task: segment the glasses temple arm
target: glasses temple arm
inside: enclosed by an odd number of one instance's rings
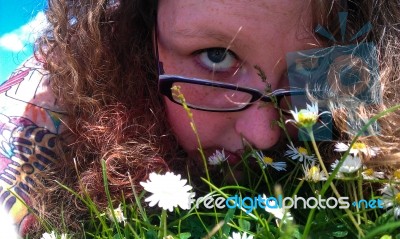
[[[155,14],[155,19],[154,36],[155,54],[156,59],[157,63],[158,71],[158,75],[163,75],[165,72],[163,68],[163,64],[159,59],[158,41],[158,31],[157,18],[157,14]]]

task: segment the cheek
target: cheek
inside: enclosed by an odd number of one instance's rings
[[[296,141],[298,140],[298,133],[299,131],[293,124],[289,123],[290,124],[286,124],[285,126],[287,130],[289,135],[291,138],[291,140]]]
[[[219,143],[229,130],[234,128],[233,127],[230,122],[233,121],[228,117],[227,117],[222,114],[215,114],[207,112],[191,110],[196,129],[202,145],[204,147],[214,146],[219,145]],[[186,151],[198,150],[198,144],[196,135],[190,123],[191,121],[187,113],[182,106],[176,104],[166,99],[165,102],[168,120],[173,132],[179,143]]]

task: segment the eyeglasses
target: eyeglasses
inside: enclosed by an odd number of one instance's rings
[[[156,56],[158,64],[159,82],[159,92],[175,103],[182,105],[182,100],[178,97],[177,92],[174,92],[175,86],[179,86],[179,91],[183,96],[188,107],[192,109],[213,112],[235,112],[245,110],[254,103],[260,101],[268,103],[275,102],[277,107],[285,114],[290,114],[293,104],[290,102],[305,102],[306,91],[302,89],[278,89],[270,93],[264,93],[256,89],[245,87],[241,87],[237,85],[193,77],[188,77],[177,75],[164,74],[163,64],[159,59],[157,35],[157,30],[155,30],[155,40]],[[294,97],[300,97],[296,100]]]
[[[236,85],[201,79],[184,77],[175,75],[159,75],[159,88],[160,92],[173,102],[182,105],[181,99],[173,92],[174,86],[179,86],[180,93],[184,96],[187,106],[193,109],[214,112],[233,112],[245,110],[255,102],[260,101],[268,103],[273,102],[277,102],[278,107],[282,109],[284,113],[289,113],[291,99],[288,97],[301,96],[305,97],[305,90],[290,90],[278,89],[267,95],[256,89],[245,87],[240,87]]]

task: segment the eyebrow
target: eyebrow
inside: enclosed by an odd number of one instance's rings
[[[242,28],[243,27],[239,27],[237,31],[233,34],[226,34],[221,31],[211,29],[207,28],[202,28],[194,30],[189,28],[175,29],[172,31],[173,35],[179,36],[180,37],[191,38],[195,38],[214,39],[220,42],[226,43],[228,42],[230,47],[231,46],[237,47],[239,46],[243,47],[243,44],[238,44],[237,38]]]
[[[183,29],[173,30],[173,33],[180,36],[189,37],[195,37],[208,38],[225,39],[226,37],[226,35],[221,33],[222,32],[212,30],[210,29],[201,29],[195,30],[187,28],[185,28]]]

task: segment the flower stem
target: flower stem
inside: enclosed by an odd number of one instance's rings
[[[318,147],[316,144],[316,143],[312,129],[313,128],[307,128],[307,132],[311,140],[312,145],[316,154],[318,160],[321,166],[321,167],[325,174],[326,175],[328,176],[329,174],[325,166],[321,156],[319,152]]]
[[[357,196],[357,192],[356,187],[354,181],[351,181],[351,185],[352,189],[351,191],[353,192],[354,196],[354,201],[358,201],[359,200]],[[360,208],[359,210],[358,204],[356,208],[357,214],[357,218],[358,224],[361,224],[361,220],[360,213],[359,214]]]
[[[167,236],[167,214],[166,210],[163,209],[161,215],[160,226],[160,230],[159,237],[159,238],[163,238]],[[161,234],[162,232],[162,235],[160,235]]]
[[[306,129],[309,136],[315,152],[319,162],[322,168],[326,175],[329,175],[318,149],[313,132],[311,127],[309,127]],[[344,209],[344,210],[351,221],[356,228],[360,236],[364,237],[364,233],[362,231],[362,230],[353,215],[351,211],[347,208]],[[308,218],[303,237],[307,235],[311,227],[311,222],[313,213],[310,213],[311,217],[309,216]],[[337,189],[335,185],[331,182],[330,185],[332,190],[337,198],[340,198],[341,196]]]
[[[362,188],[363,190],[362,184],[363,186],[363,179],[362,174],[360,178],[359,176],[357,181],[358,185],[358,191],[359,197],[360,199],[364,199],[363,195],[363,191]],[[368,219],[367,214],[365,210],[365,206],[363,203],[362,207],[364,220],[367,221]],[[372,188],[372,185],[370,185],[370,188]]]
[[[204,153],[201,142],[200,137],[198,133],[196,125],[194,121],[193,115],[190,109],[187,104],[184,96],[181,92],[180,90],[180,86],[174,86],[173,88],[172,86],[173,93],[180,101],[183,107],[187,114],[190,121],[190,125],[195,135],[197,141],[198,147],[199,152],[203,162],[206,176],[211,183],[211,179],[208,170],[207,164],[207,160]]]

